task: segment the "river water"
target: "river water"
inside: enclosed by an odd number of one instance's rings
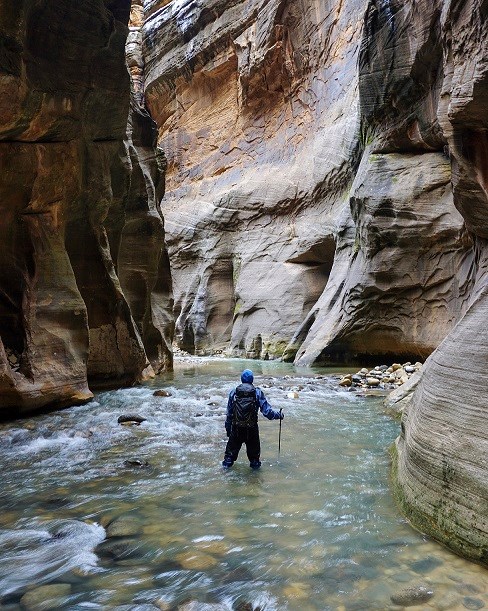
[[[177,360],[174,374],[139,387],[100,393],[91,404],[0,425],[2,492],[0,503],[0,609],[47,609],[186,610],[364,610],[401,609],[390,600],[407,588],[424,587],[434,593],[430,600],[411,609],[488,609],[488,570],[465,561],[413,530],[399,513],[390,494],[388,448],[398,434],[399,424],[382,411],[381,398],[359,396],[339,388],[333,370],[298,370],[284,363],[212,359]],[[254,370],[257,382],[274,408],[284,409],[280,456],[278,452],[279,421],[260,420],[263,465],[260,471],[251,470],[243,450],[232,470],[224,471],[220,466],[226,441],[224,423],[227,392],[237,383],[239,372],[246,366]],[[147,419],[139,426],[118,425],[117,417],[135,413]],[[171,397],[152,396],[157,388],[166,388]],[[298,398],[288,398],[290,391],[298,391]]]

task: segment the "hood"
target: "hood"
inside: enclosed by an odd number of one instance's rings
[[[242,372],[241,377],[241,382],[243,383],[247,383],[252,384],[254,378],[253,373],[251,370],[247,369]]]

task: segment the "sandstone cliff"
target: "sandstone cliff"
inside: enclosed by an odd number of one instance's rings
[[[162,193],[163,165],[154,151],[154,132],[149,118],[134,110],[129,139],[124,146],[129,110],[130,82],[124,59],[130,0],[76,2],[65,0],[8,0],[0,6],[0,63],[1,85],[0,136],[0,396],[1,416],[21,411],[82,401],[92,397],[87,383],[109,385],[136,382],[142,375],[171,362],[167,344],[172,325],[163,331],[170,290],[169,271],[162,240],[163,226],[157,204]],[[140,246],[150,247],[150,254],[140,263]]]
[[[378,27],[386,39],[394,5],[354,0],[340,2],[230,1],[150,2],[143,27],[146,94],[148,105],[159,126],[160,142],[168,157],[167,194],[164,205],[175,286],[177,338],[183,349],[204,353],[219,349],[248,356],[297,358],[299,364],[395,357],[426,358],[452,327],[465,306],[472,281],[472,243],[453,201],[450,162],[444,151],[446,141],[435,117],[435,98],[439,92],[439,54],[431,56],[435,66],[416,77],[396,95],[412,115],[390,126],[389,90],[431,51],[423,38],[386,75],[382,69],[392,57],[372,55],[370,30]],[[422,24],[424,37],[430,36],[431,7]],[[389,133],[379,134],[379,122],[388,123]]]
[[[487,230],[488,194],[487,185],[488,69],[488,3],[476,0],[434,3],[429,37],[435,40],[438,55],[443,58],[439,68],[439,100],[437,106],[438,123],[447,142],[452,170],[452,186],[455,205],[462,215],[473,242],[471,254],[471,289],[457,325],[428,359],[423,376],[404,413],[401,437],[397,441],[397,489],[401,503],[417,525],[460,553],[488,564],[488,538],[487,401],[481,376],[488,364],[488,334],[486,323],[488,312],[487,271]],[[406,14],[406,36],[411,36],[420,16]],[[460,278],[461,268],[454,278]]]
[[[168,156],[167,194],[164,204],[174,278],[178,343],[185,349],[202,354],[216,350],[265,358],[279,356],[304,364],[430,356],[404,418],[405,435],[398,442],[398,489],[401,501],[416,523],[458,551],[486,562],[487,537],[486,400],[477,393],[488,356],[484,325],[486,301],[486,214],[487,20],[488,6],[485,0],[324,0],[172,0],[146,1],[143,29],[144,78],[147,103],[159,126],[159,141]]]

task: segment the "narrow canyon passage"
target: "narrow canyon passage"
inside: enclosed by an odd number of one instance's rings
[[[295,610],[355,610],[401,609],[390,599],[410,588],[429,597],[421,609],[470,609],[488,605],[486,569],[465,561],[413,530],[399,514],[389,491],[387,449],[397,435],[400,425],[383,412],[380,397],[364,397],[339,389],[332,370],[300,370],[284,363],[212,359],[177,362],[174,376],[136,388],[99,393],[91,404],[0,426],[2,493],[0,504],[0,593],[3,609],[30,609],[33,602],[51,601],[49,608],[64,610],[80,609],[229,611],[238,609]],[[220,463],[225,445],[224,420],[226,397],[243,367],[251,365],[272,406],[284,409],[281,453],[278,457],[278,422],[261,421],[263,467],[258,473],[251,470],[243,452],[231,471],[221,471]],[[147,419],[137,428],[116,424],[119,415],[136,414]],[[162,385],[172,395],[159,398],[152,393]],[[288,398],[289,392],[298,390],[299,399]]]

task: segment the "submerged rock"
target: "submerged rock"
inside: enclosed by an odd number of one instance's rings
[[[480,599],[472,597],[464,597],[462,601],[463,605],[466,609],[473,610],[477,610],[485,608],[485,606],[484,602]]]
[[[71,592],[71,584],[57,583],[59,584],[52,584],[36,587],[22,596],[20,603],[23,610],[28,611],[50,611],[57,608],[62,608],[67,602],[67,598]]]
[[[145,468],[149,466],[149,462],[148,461],[144,459],[133,458],[131,459],[126,459],[123,463],[125,467],[134,468]]]
[[[398,605],[406,607],[423,604],[429,601],[434,594],[433,590],[427,586],[423,585],[411,586],[402,590],[395,594],[391,595],[391,601]]]
[[[133,536],[142,533],[143,529],[143,525],[141,521],[138,517],[131,515],[121,516],[110,522],[106,528],[106,533],[108,538]]]
[[[122,538],[120,539],[113,539],[107,540],[101,543],[95,548],[95,552],[100,558],[104,558],[116,561],[136,558],[140,558],[144,556],[145,551],[142,547],[141,543],[134,539],[130,538]]]

